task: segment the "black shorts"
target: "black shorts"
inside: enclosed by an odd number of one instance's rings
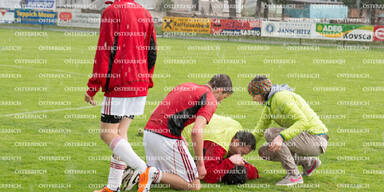
[[[130,116],[124,115],[126,116],[111,115],[107,115],[102,113],[101,116],[101,122],[106,123],[111,123],[113,124],[120,123],[120,122],[124,117],[127,118],[134,119],[134,115],[128,115]]]

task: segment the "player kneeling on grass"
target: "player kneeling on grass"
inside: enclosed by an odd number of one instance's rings
[[[204,158],[204,162],[207,172],[206,176],[204,177],[204,181],[208,183],[216,183],[221,182],[227,184],[244,184],[247,180],[259,178],[259,174],[257,169],[243,159],[243,156],[256,149],[256,141],[254,136],[252,133],[244,131],[240,123],[232,118],[214,114],[209,124],[204,128],[204,146],[203,150]],[[188,126],[183,133],[184,137],[189,144],[191,142],[190,133],[192,129],[192,126]]]
[[[169,184],[171,188],[183,190],[200,190],[200,181],[207,173],[204,165],[203,156],[203,129],[210,120],[216,109],[218,104],[225,98],[232,94],[232,83],[228,75],[218,74],[213,77],[206,85],[200,85],[193,83],[184,83],[174,88],[162,101],[154,111],[145,127],[143,139],[147,162],[149,166],[157,167],[160,171],[158,175],[153,181],[156,183]],[[194,144],[194,152],[197,159],[196,164],[182,138],[182,134],[184,127],[195,122],[191,132],[191,139]],[[145,180],[141,180],[145,175],[140,175],[139,189],[150,187]]]
[[[283,168],[287,170],[287,175],[280,181],[275,184],[285,186],[303,183],[302,176],[310,176],[314,170],[320,166],[321,162],[318,158],[314,157],[324,153],[328,144],[327,128],[302,97],[297,94],[287,85],[282,85],[272,84],[270,80],[264,76],[257,76],[248,84],[248,92],[253,98],[253,100],[265,105],[264,110],[254,131],[257,142],[263,135],[268,143],[259,148],[259,156],[266,160],[281,162]],[[282,128],[269,128],[273,120]],[[300,175],[297,165],[303,166],[303,173]]]

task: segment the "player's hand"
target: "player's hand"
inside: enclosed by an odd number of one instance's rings
[[[197,164],[198,176],[199,176],[198,179],[202,180],[205,176],[207,173],[206,169],[205,168],[204,163],[199,163]]]
[[[279,134],[278,136],[274,138],[269,147],[269,150],[275,152],[279,151],[282,145],[284,140],[283,139]]]
[[[84,100],[86,101],[84,102],[90,103],[92,105],[96,105],[96,103],[93,98],[94,97],[89,96],[86,92]]]
[[[241,155],[240,154],[237,154],[230,156],[229,159],[233,164],[237,165],[244,166],[245,162],[245,161]]]

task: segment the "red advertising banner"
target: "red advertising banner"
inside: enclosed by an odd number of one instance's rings
[[[374,27],[374,41],[384,41],[384,27],[382,24],[381,26],[377,25],[375,26]]]
[[[247,35],[260,36],[261,34],[261,20],[255,19],[212,19],[211,24],[211,34],[220,35],[235,35],[233,36],[242,35]]]

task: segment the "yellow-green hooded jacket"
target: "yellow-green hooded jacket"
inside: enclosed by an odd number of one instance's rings
[[[328,130],[316,113],[315,113],[301,96],[295,93],[286,85],[273,85],[272,90],[268,97],[268,99],[265,106],[260,119],[256,127],[253,132],[256,138],[256,141],[259,141],[264,135],[265,130],[270,127],[273,119],[279,126],[286,129],[280,133],[286,142],[287,141],[293,138],[301,133],[305,131],[313,135],[320,135],[327,134]]]

